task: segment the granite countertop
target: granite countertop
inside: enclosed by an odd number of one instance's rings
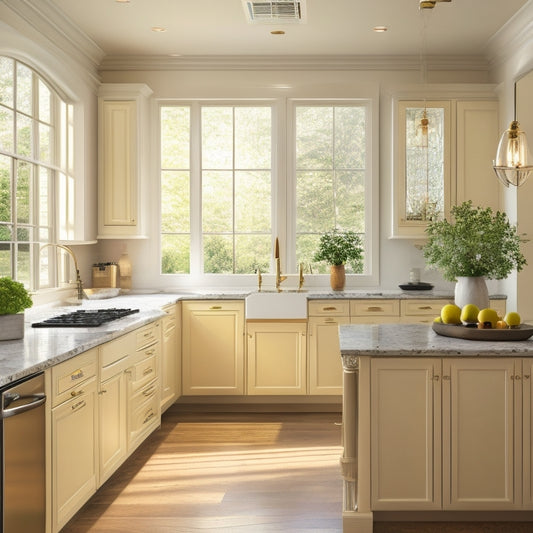
[[[396,357],[402,356],[417,357],[440,356],[467,356],[471,357],[500,356],[533,356],[533,338],[522,341],[482,341],[466,340],[442,336],[434,332],[430,325],[422,324],[374,324],[370,325],[340,325],[340,350],[343,357],[347,356]]]

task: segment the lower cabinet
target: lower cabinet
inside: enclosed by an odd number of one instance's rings
[[[180,327],[181,321],[180,306],[175,304],[162,308],[167,314],[162,320],[161,361],[161,410],[164,411],[174,403],[181,394],[181,342]]]
[[[217,300],[205,301],[182,301],[182,395],[244,395],[244,301]]]
[[[371,362],[371,447],[372,510],[512,510],[520,508],[522,503],[522,458],[520,453],[522,434],[522,360],[509,358],[479,359],[465,358],[374,358]]]
[[[248,395],[293,395],[306,394],[307,390],[306,383],[307,372],[306,367],[306,334],[307,328],[306,321],[285,321],[281,322],[271,321],[260,321],[256,322],[248,321],[247,326],[248,349],[247,354],[248,380]]]
[[[52,532],[58,532],[97,489],[98,478],[97,409],[97,388],[96,384],[97,364],[97,350],[93,349],[75,358],[51,368],[52,389],[51,394],[51,442]]]

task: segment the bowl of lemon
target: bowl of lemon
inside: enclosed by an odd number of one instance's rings
[[[512,341],[525,340],[533,335],[533,326],[521,323],[521,316],[515,311],[507,312],[504,317],[499,316],[497,312],[491,308],[480,309],[474,304],[468,304],[462,307],[452,304],[446,304],[442,308],[439,316],[435,318],[432,327],[437,334],[449,337],[471,340],[502,341]]]

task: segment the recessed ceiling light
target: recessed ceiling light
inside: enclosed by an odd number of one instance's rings
[[[166,32],[166,28],[157,26],[155,26],[150,29],[154,32],[159,32],[161,33]]]
[[[382,33],[387,31],[389,29],[385,26],[375,26],[373,29],[374,32],[378,33]]]
[[[284,35],[285,33],[285,31],[281,30],[274,30],[270,32],[273,35]]]

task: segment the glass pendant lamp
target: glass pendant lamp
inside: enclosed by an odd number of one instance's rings
[[[493,162],[493,167],[498,178],[507,188],[509,185],[520,186],[525,182],[533,170],[533,160],[528,145],[525,132],[519,129],[519,124],[516,119],[516,84],[515,87],[515,118],[511,123],[509,127],[502,135],[500,139],[497,151],[496,158]]]

